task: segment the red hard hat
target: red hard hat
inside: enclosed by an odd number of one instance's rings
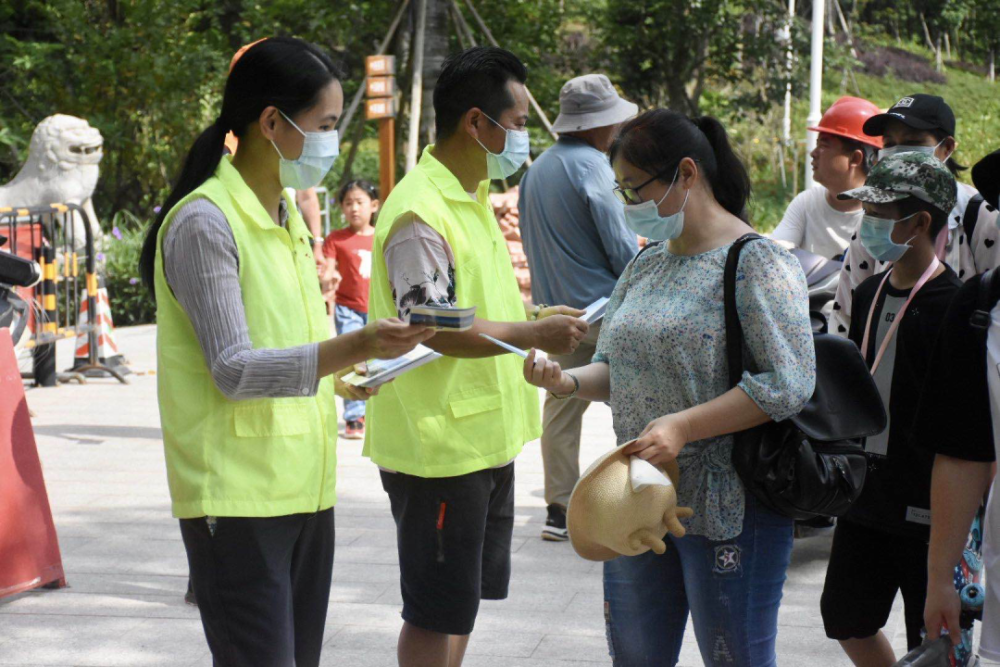
[[[834,104],[830,106],[822,117],[817,127],[807,128],[808,130],[842,137],[881,149],[883,145],[881,136],[875,137],[867,135],[863,132],[863,126],[868,119],[881,113],[880,109],[870,101],[850,96],[838,99]]]

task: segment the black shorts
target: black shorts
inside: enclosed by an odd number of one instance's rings
[[[897,591],[903,594],[908,651],[919,646],[926,597],[928,545],[921,539],[903,537],[847,521],[840,520],[836,528],[821,603],[821,611],[827,636],[839,640],[866,638],[874,635],[887,623]]]
[[[503,467],[484,470],[460,476],[443,478],[423,478],[400,473],[381,472],[382,484],[390,499],[392,512],[396,524],[404,620],[420,628],[445,634],[466,635],[472,632],[481,599],[502,599],[507,598],[511,567],[511,547],[514,513],[514,463]]]

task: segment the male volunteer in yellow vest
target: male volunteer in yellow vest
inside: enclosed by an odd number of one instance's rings
[[[526,69],[516,56],[500,48],[476,47],[448,60],[433,92],[438,143],[425,149],[418,165],[394,189],[381,210],[374,243],[369,312],[375,317],[407,316],[414,305],[477,306],[477,319],[470,332],[439,333],[427,344],[447,356],[399,377],[373,399],[368,417],[365,453],[379,466],[397,528],[404,622],[397,653],[401,666],[459,666],[482,599],[502,599],[507,596],[513,516],[514,459],[525,443],[541,434],[538,393],[523,382],[521,358],[506,353],[478,335],[486,333],[516,346],[563,354],[575,349],[588,330],[579,310],[523,304],[506,246],[488,199],[489,179],[509,178],[528,157]]]

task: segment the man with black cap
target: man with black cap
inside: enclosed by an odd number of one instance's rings
[[[1000,272],[994,270],[969,279],[954,297],[935,347],[913,433],[914,443],[935,453],[931,492],[931,529],[928,564],[928,584],[924,620],[930,639],[948,632],[954,641],[961,641],[959,616],[962,604],[955,587],[953,571],[967,545],[970,524],[993,480],[993,470],[1000,446],[1000,298]],[[979,652],[982,666],[1000,665],[1000,503],[991,492],[984,527],[985,602]],[[991,209],[1000,205],[1000,150],[977,162],[972,171],[973,181]],[[954,415],[952,420],[934,419],[933,414]]]
[[[865,123],[863,130],[866,135],[883,137],[883,146],[878,159],[905,152],[921,152],[933,155],[946,164],[956,177],[965,169],[954,160],[953,155],[957,146],[955,135],[956,123],[954,113],[942,97],[924,94],[914,94],[899,99],[886,113],[873,116]],[[983,205],[983,200],[971,186],[958,182],[958,194],[955,206],[949,214],[947,227],[940,234],[936,243],[936,256],[953,268],[960,279],[964,280],[1000,264],[1000,246],[995,221],[998,215],[994,206]],[[865,250],[856,232],[852,237],[835,299],[831,323],[831,332],[847,336],[852,316],[854,291],[865,279],[886,269],[887,264],[876,260]]]
[[[622,271],[638,250],[636,235],[625,227],[623,207],[612,194],[616,179],[605,154],[620,124],[637,114],[637,105],[621,98],[605,74],[586,74],[565,83],[560,94],[560,113],[552,128],[561,134],[558,141],[535,161],[521,182],[519,206],[521,233],[531,275],[532,300],[537,304],[566,304],[575,308],[584,308],[602,297],[609,297]],[[579,453],[582,417],[590,402],[574,399],[559,400],[546,396],[543,415],[542,449],[548,517],[541,538],[552,541],[567,541],[566,506],[579,474]],[[595,322],[574,354],[552,358],[566,369],[588,364],[595,351],[600,328]]]

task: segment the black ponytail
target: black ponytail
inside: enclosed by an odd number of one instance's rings
[[[257,122],[263,110],[272,105],[291,117],[313,106],[323,89],[332,81],[342,79],[340,71],[323,51],[311,44],[295,38],[277,37],[260,41],[247,50],[234,65],[227,80],[219,119],[198,136],[187,155],[176,184],[147,232],[140,259],[139,268],[141,279],[155,297],[154,270],[158,235],[164,221],[176,204],[200,186],[214,174],[223,155],[226,134],[231,130],[239,139],[244,137],[252,123]]]
[[[715,117],[703,116],[692,120],[693,124],[702,131],[711,146],[715,156],[715,171],[707,175],[715,198],[730,213],[747,221],[747,206],[751,197],[751,182],[745,165],[733,149],[724,126]]]
[[[688,157],[696,162],[710,185],[713,195],[720,205],[733,215],[748,221],[747,207],[751,196],[751,186],[747,169],[730,144],[725,128],[717,119],[707,116],[690,119],[681,113],[666,109],[653,109],[629,121],[622,126],[609,151],[611,162],[620,156],[636,167],[652,175],[659,174],[664,182],[673,177],[673,172],[683,158]]]

